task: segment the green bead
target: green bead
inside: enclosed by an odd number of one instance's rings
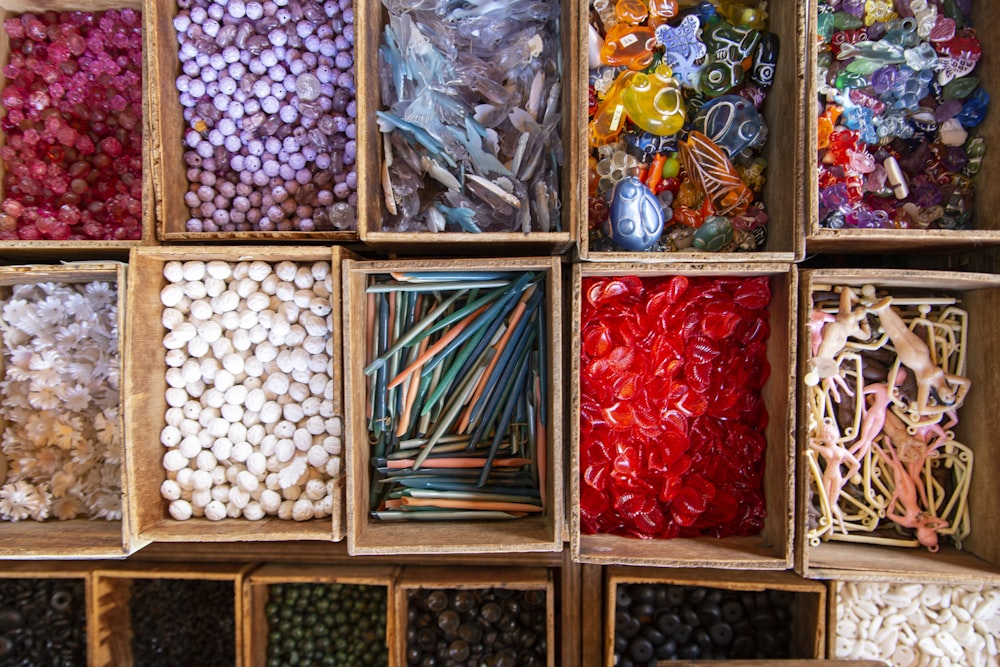
[[[835,27],[835,18],[833,14],[828,12],[819,14],[817,21],[817,32],[826,44],[831,40]]]
[[[943,96],[944,100],[959,99],[959,100],[967,98],[979,85],[979,79],[976,77],[967,76],[954,79],[944,86],[943,91]]]
[[[675,155],[671,155],[664,162],[662,173],[663,178],[674,178],[680,173],[680,161]]]
[[[693,243],[695,249],[708,252],[718,252],[724,248],[732,242],[734,232],[732,224],[728,218],[720,216],[709,216],[695,233]]]
[[[857,29],[864,25],[863,19],[855,16],[846,12],[836,12],[833,16],[833,23],[835,28],[839,30]]]

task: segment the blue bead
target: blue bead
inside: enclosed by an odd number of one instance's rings
[[[664,215],[658,199],[648,187],[637,178],[627,177],[619,182],[613,189],[609,220],[605,223],[604,232],[617,246],[626,251],[645,251],[654,246],[662,235],[664,224]]]
[[[969,97],[964,104],[961,112],[955,117],[964,127],[969,128],[978,126],[983,120],[985,116],[989,102],[989,95],[981,85]]]
[[[694,128],[706,135],[727,152],[732,157],[758,142],[764,129],[764,123],[759,113],[749,101],[739,95],[723,95],[708,102],[703,106],[693,120]]]

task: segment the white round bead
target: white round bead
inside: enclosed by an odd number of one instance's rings
[[[326,343],[325,339],[319,336],[307,336],[303,341],[302,346],[309,354],[314,355],[323,353],[325,351]]]
[[[211,521],[219,521],[227,517],[226,506],[218,500],[212,500],[205,508],[205,518]]]
[[[161,316],[161,322],[164,328],[171,330],[175,329],[175,328],[186,320],[185,315],[175,308],[170,307],[163,310]]]
[[[208,490],[212,487],[212,476],[210,472],[199,468],[192,476],[192,483],[195,491]]]
[[[218,465],[218,461],[210,449],[204,449],[197,455],[196,465],[199,470],[207,471],[211,471]]]
[[[306,337],[306,330],[299,324],[292,324],[290,327],[288,332],[285,337],[285,345],[292,347],[298,347],[303,343]]]
[[[222,402],[224,402],[224,396],[226,391],[227,391],[235,385],[235,375],[224,368],[217,371],[213,382],[215,389],[219,391],[222,395]],[[212,406],[215,407],[221,407],[221,402],[219,406]]]
[[[315,281],[315,279],[309,268],[303,266],[298,268],[293,279],[295,285],[301,289],[310,289]]]
[[[272,270],[270,264],[262,261],[255,261],[247,267],[246,277],[258,283],[268,277]]]
[[[290,500],[283,500],[279,505],[277,512],[278,517],[283,520],[288,520],[292,519],[294,502]]]
[[[168,501],[178,500],[181,496],[181,489],[175,480],[167,479],[161,483],[160,490],[161,496]]]
[[[331,456],[326,465],[326,474],[331,477],[337,477],[340,473],[340,466],[341,460],[339,456]]]
[[[259,287],[259,282],[249,278],[245,278],[245,279],[237,281],[230,287],[234,290],[241,299],[245,299],[250,295],[258,291]]]
[[[296,424],[304,419],[304,413],[302,407],[297,403],[290,402],[284,405],[283,410],[283,417],[289,422]]]
[[[265,278],[261,283],[261,291],[268,295],[275,295],[276,286],[281,282],[279,278],[272,273]]]
[[[280,463],[286,463],[291,460],[294,455],[296,449],[292,440],[287,438],[278,439],[275,455]]]
[[[244,367],[244,361],[242,355],[235,353],[228,353],[222,359],[222,366],[234,376],[240,375],[243,371]]]
[[[172,349],[167,351],[165,358],[166,365],[169,367],[174,368],[182,366],[188,358],[184,351],[180,349]]]
[[[201,443],[197,436],[187,436],[179,443],[178,450],[185,458],[190,459],[194,458],[200,453],[202,449]]]
[[[211,499],[224,503],[228,503],[230,494],[231,487],[227,484],[221,484],[214,486],[211,490]]]
[[[183,263],[182,267],[183,277],[185,281],[200,281],[205,277],[206,269],[205,263],[203,261],[191,260]]]
[[[239,473],[237,477],[237,483],[241,489],[249,493],[255,491],[259,485],[259,480],[257,476],[247,470],[244,470]]]
[[[170,387],[165,392],[165,396],[167,404],[172,407],[183,407],[188,400],[188,393],[182,388]]]
[[[234,487],[230,489],[230,495],[229,500],[232,504],[241,509],[249,503],[251,497],[249,492],[239,487]]]
[[[211,299],[211,305],[215,314],[223,314],[235,311],[240,303],[240,298],[235,292],[228,290]]]
[[[247,427],[238,422],[230,425],[227,436],[233,443],[242,443],[247,442]]]
[[[216,439],[211,448],[211,451],[220,462],[229,461],[233,447],[232,441],[225,437]]]
[[[300,289],[295,291],[293,294],[293,302],[301,309],[308,309],[310,301],[316,296],[312,290],[304,290]]]
[[[204,283],[200,281],[192,281],[184,284],[184,293],[189,299],[194,300],[202,299],[207,296],[207,289]]]
[[[321,469],[325,466],[330,457],[329,455],[322,446],[314,445],[307,450],[307,460],[310,466],[314,468]]]
[[[187,467],[189,461],[178,449],[171,449],[163,456],[163,465],[166,471],[175,472]]]
[[[327,436],[323,441],[323,448],[331,455],[335,456],[341,454],[342,445],[340,437],[335,436]]]
[[[255,475],[260,476],[266,472],[267,466],[266,457],[259,452],[254,452],[247,458],[246,462],[247,470]]]
[[[267,424],[273,424],[279,421],[282,414],[282,410],[281,405],[274,401],[267,401],[262,407],[260,411],[260,418],[262,423]]]
[[[295,501],[292,511],[292,518],[296,521],[306,521],[314,517],[314,510],[312,502],[306,498],[300,498]]]
[[[260,500],[260,505],[265,512],[269,514],[275,513],[282,501],[281,496],[275,491],[270,489],[266,489],[261,493]]]
[[[206,271],[209,276],[221,280],[226,280],[232,275],[232,269],[229,263],[221,260],[213,260],[206,263]]]
[[[250,262],[246,261],[241,261],[233,266],[232,275],[233,280],[241,280],[247,277],[249,273]]]
[[[265,516],[265,512],[260,503],[252,500],[243,508],[243,517],[251,521],[256,521],[261,519]]]
[[[165,379],[168,386],[174,388],[182,388],[187,384],[182,370],[178,368],[167,368],[165,375]]]
[[[200,336],[197,336],[189,342],[187,347],[189,355],[196,358],[200,358],[206,355],[210,349],[209,344],[206,339],[205,339]]]
[[[168,281],[173,283],[182,281],[184,279],[182,266],[179,261],[167,261],[163,267],[163,275]]]
[[[294,284],[286,281],[281,281],[275,287],[275,292],[274,296],[281,302],[290,302],[294,299],[295,289]]]
[[[266,434],[264,426],[261,424],[256,424],[247,428],[247,441],[253,445],[259,445],[262,441]]]
[[[305,492],[305,496],[309,499],[314,501],[322,499],[326,494],[326,484],[322,480],[316,479],[312,479],[306,483]]]
[[[178,284],[168,284],[160,291],[160,297],[162,305],[171,308],[178,306],[184,297],[184,290],[182,286]]]
[[[207,277],[205,280],[206,292],[208,297],[213,298],[223,293],[227,287],[225,280],[212,277]]]
[[[281,261],[274,268],[274,272],[281,281],[291,281],[294,279],[297,269],[296,264],[290,261]]]
[[[244,373],[250,378],[259,378],[263,376],[264,372],[264,364],[260,360],[253,356],[249,356],[244,362]]]
[[[211,345],[216,343],[221,337],[223,333],[222,325],[217,321],[213,319],[197,320],[198,335]]]
[[[242,421],[244,414],[244,410],[242,406],[226,403],[220,409],[222,417],[229,424],[233,424]]]
[[[182,499],[176,499],[171,501],[168,508],[169,513],[172,518],[179,521],[184,521],[190,519],[193,512],[191,504],[187,501]]]

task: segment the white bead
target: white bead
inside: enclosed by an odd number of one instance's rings
[[[208,297],[213,298],[223,293],[227,288],[226,280],[209,277],[205,279],[206,292]]]
[[[186,467],[184,467],[176,472],[176,480],[181,489],[187,491],[191,491],[193,487],[191,480],[194,470]]]
[[[314,517],[314,510],[312,502],[306,498],[300,498],[295,501],[292,511],[292,518],[296,521],[306,521]]]
[[[292,519],[293,507],[294,503],[290,500],[283,500],[279,505],[277,512],[279,519],[288,520]]]
[[[274,395],[279,396],[286,394],[288,392],[290,384],[289,378],[283,373],[273,373],[267,377],[264,383],[264,390]]]
[[[213,487],[211,490],[211,499],[224,503],[228,503],[230,494],[231,488],[228,484],[221,484]]]
[[[331,417],[327,424],[327,431],[330,435],[339,436],[342,434],[342,428],[341,419],[338,417]]]
[[[246,299],[246,306],[250,311],[259,312],[267,309],[270,305],[270,296],[258,291],[248,295]]]
[[[229,263],[221,260],[213,260],[206,263],[206,271],[209,276],[217,279],[224,280],[230,277],[232,273],[232,269]]]
[[[229,501],[237,507],[241,509],[249,503],[250,499],[250,493],[240,487],[233,487],[230,491]]]
[[[187,392],[182,388],[170,387],[165,392],[165,396],[167,404],[172,407],[182,407],[188,400]]]
[[[212,477],[209,471],[198,469],[192,476],[192,484],[195,491],[204,491],[209,490],[212,486]]]
[[[191,281],[198,281],[204,279],[206,268],[204,261],[191,260],[183,263],[182,270],[184,280]]]
[[[188,341],[171,331],[163,337],[163,345],[168,350],[176,350],[184,348],[187,345]]]
[[[253,452],[246,460],[247,470],[255,475],[260,476],[266,472],[266,457],[259,452]]]
[[[232,291],[228,290],[211,299],[211,305],[215,314],[223,314],[235,311],[239,305],[240,299],[238,295]]]
[[[265,278],[261,283],[261,291],[268,295],[274,295],[277,285],[281,282],[279,278],[272,273]]]
[[[274,268],[274,272],[281,281],[291,281],[294,279],[297,269],[297,265],[290,261],[281,261]]]
[[[217,438],[211,448],[213,455],[221,462],[229,460],[232,453],[233,443],[227,438]]]
[[[305,428],[297,428],[293,434],[292,439],[297,450],[305,452],[305,451],[309,450],[313,442],[313,437]]]
[[[193,459],[200,453],[202,449],[200,440],[195,436],[187,436],[179,443],[178,450],[186,459]]]
[[[311,396],[311,392],[308,385],[297,381],[290,384],[287,393],[292,402],[300,404]],[[298,419],[294,419],[293,421],[298,421]]]
[[[235,375],[228,370],[224,369],[219,369],[216,373],[213,384],[216,390],[218,390],[222,395],[222,402],[225,401],[224,396],[226,391],[227,391],[235,385]],[[212,406],[215,407],[221,407],[221,402],[219,406]]]
[[[213,419],[208,426],[208,431],[213,438],[218,438],[226,436],[229,430],[230,422],[226,419],[220,416],[220,417]]]
[[[281,302],[290,302],[294,299],[295,289],[294,284],[286,281],[281,281],[275,287],[275,292],[274,296]]]
[[[163,456],[163,465],[166,471],[175,472],[187,467],[189,461],[181,452],[176,449],[171,449]]]
[[[197,325],[199,336],[211,345],[221,338],[223,331],[222,325],[217,321],[213,319],[198,320]]]
[[[160,443],[166,447],[173,447],[179,444],[181,440],[181,435],[180,430],[176,427],[167,425],[161,430]]]
[[[192,281],[184,284],[184,294],[193,301],[196,300],[201,299],[207,296],[207,289],[204,283],[200,281]]]
[[[259,445],[262,441],[266,434],[263,425],[257,424],[247,428],[247,441],[253,445]]]
[[[189,342],[187,347],[189,355],[196,358],[200,358],[206,355],[210,349],[209,344],[205,339],[200,336],[197,336]]]
[[[267,401],[262,407],[260,411],[260,418],[262,423],[267,424],[273,424],[279,421],[282,414],[282,410],[281,405],[274,401]]]
[[[242,421],[244,413],[243,407],[227,403],[221,407],[221,414],[223,419],[229,424],[237,423]],[[227,426],[227,433],[228,431],[228,424]]]
[[[266,401],[266,395],[263,389],[254,389],[246,392],[243,402],[247,410],[248,410],[260,413]]]
[[[309,417],[318,416],[319,414],[322,401],[318,396],[308,396],[301,404],[304,416]]]
[[[249,356],[244,362],[244,373],[251,378],[259,378],[263,376],[264,372],[264,364],[260,360],[253,356]]]
[[[291,439],[283,438],[278,440],[275,455],[280,463],[285,463],[291,460],[296,450],[294,443]]]
[[[186,381],[182,370],[178,368],[167,368],[165,375],[165,379],[168,386],[174,388],[183,388],[187,382]]]
[[[324,352],[326,345],[326,340],[319,336],[307,336],[302,343],[302,347],[311,355],[320,354]]]
[[[245,299],[250,295],[258,291],[259,287],[259,282],[249,278],[246,278],[242,280],[236,281],[231,287],[241,299]]]
[[[175,480],[167,479],[162,482],[160,488],[161,496],[168,501],[178,500],[181,496],[181,489]]]
[[[329,300],[318,297],[315,297],[310,300],[308,308],[312,314],[320,317],[324,317],[332,312],[332,306]],[[324,324],[324,330],[325,328],[325,322]]]
[[[259,316],[258,318],[258,323],[248,331],[248,335],[250,340],[253,345],[256,345],[267,340],[268,333],[268,329],[259,323]]]
[[[163,310],[161,316],[161,322],[164,328],[171,330],[175,329],[180,324],[186,320],[185,315],[175,308],[170,307]]]
[[[322,446],[314,445],[307,450],[307,460],[310,466],[314,468],[321,469],[324,467],[329,459],[329,454],[324,450]]]
[[[188,501],[181,499],[176,499],[171,501],[168,508],[169,513],[172,518],[179,521],[184,521],[190,519],[192,515],[192,506]]]
[[[269,457],[275,454],[278,441],[278,437],[273,433],[267,433],[261,440],[259,446],[259,450],[265,457]]]
[[[163,276],[170,282],[179,282],[184,279],[182,266],[179,261],[167,261],[163,267]]]
[[[309,367],[309,355],[303,348],[295,348],[291,353],[292,369],[298,371],[308,371]]]
[[[239,328],[248,331],[258,324],[260,323],[256,312],[248,309],[244,307],[237,311],[238,317],[238,324]]]
[[[306,289],[311,288],[315,280],[309,268],[303,266],[298,268],[294,276],[293,280],[296,286],[301,289]]]
[[[328,262],[318,261],[312,264],[310,268],[313,276],[316,281],[323,281],[330,276],[330,265]]]
[[[309,499],[314,501],[319,500],[326,495],[326,484],[321,480],[317,479],[313,479],[307,482],[305,490],[305,496]]]
[[[340,473],[340,466],[341,460],[339,456],[331,456],[326,465],[326,474],[331,477],[337,477]]]
[[[179,349],[171,349],[173,350],[168,350],[165,356],[165,361],[167,366],[173,368],[180,367],[188,358],[184,351]]]
[[[304,419],[304,413],[301,406],[297,403],[287,403],[283,408],[283,415],[286,421],[296,424]]]
[[[206,384],[199,379],[198,381],[186,384],[184,389],[191,398],[199,398],[205,390]]]
[[[211,471],[219,464],[216,458],[209,449],[203,449],[197,456],[196,464],[199,470]]]
[[[306,330],[299,324],[292,324],[290,327],[288,332],[285,337],[285,345],[292,347],[300,346],[304,341],[306,337]]]
[[[228,439],[235,443],[240,443],[247,442],[247,427],[238,422],[230,425],[227,435]]]
[[[243,357],[239,354],[230,352],[222,358],[222,364],[224,368],[234,376],[240,375],[243,371],[244,367],[244,362]]]
[[[182,286],[178,284],[168,284],[160,291],[160,297],[162,305],[171,308],[178,306],[184,297],[184,290]]]
[[[263,363],[265,364],[276,359],[278,355],[278,351],[275,345],[268,341],[264,341],[256,345],[254,352],[255,357]]]
[[[310,336],[324,336],[329,333],[325,318],[315,315],[311,312],[307,312],[300,318],[300,322]]]
[[[329,436],[323,439],[323,448],[331,455],[340,455],[342,447],[341,440],[339,437],[333,436]]]
[[[248,470],[244,470],[239,473],[237,477],[237,483],[241,489],[249,493],[255,491],[259,485],[259,478]]]
[[[205,518],[211,521],[219,521],[227,517],[226,506],[218,500],[212,500],[205,508]]]
[[[247,268],[247,278],[248,278],[259,283],[265,279],[272,271],[270,264],[262,261],[255,261]]]
[[[250,501],[243,509],[243,517],[248,520],[255,521],[262,519],[265,515],[265,512],[261,505],[258,501]]]
[[[232,276],[233,280],[242,280],[248,276],[250,264],[248,261],[241,261],[234,265],[232,269]]]
[[[316,297],[312,290],[305,290],[301,289],[295,291],[293,294],[293,302],[302,309],[307,309],[311,300]]]

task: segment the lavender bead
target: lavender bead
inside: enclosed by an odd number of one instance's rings
[[[246,4],[241,0],[230,0],[227,4],[227,10],[230,16],[236,19],[240,19],[246,16],[247,10]]]
[[[261,3],[254,1],[246,3],[245,10],[245,16],[252,21],[256,21],[263,17],[263,7]]]

